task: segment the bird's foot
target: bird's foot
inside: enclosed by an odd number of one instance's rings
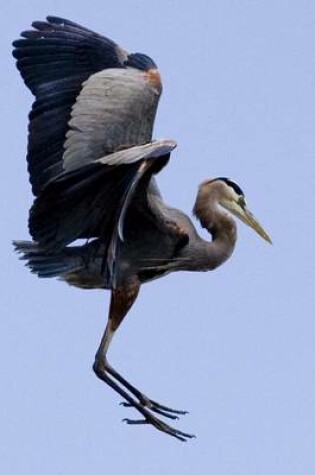
[[[186,442],[188,439],[195,438],[195,435],[183,432],[170,426],[153,415],[145,409],[140,412],[144,415],[144,419],[136,420],[126,418],[122,420],[130,425],[134,425],[149,424],[156,428],[158,430],[178,439],[178,440]]]
[[[131,407],[138,411],[144,418],[140,420],[124,419],[124,421],[131,425],[140,424],[149,424],[157,429],[178,439],[178,440],[185,441],[196,436],[178,430],[170,426],[151,413],[154,412],[162,416],[173,420],[179,418],[179,415],[187,414],[187,411],[173,409],[167,406],[160,404],[155,401],[148,398],[140,391],[123,378],[118,372],[107,363],[105,368],[94,365],[94,369],[97,375],[120,395],[124,400],[121,404],[126,407]]]
[[[156,413],[173,420],[179,419],[179,416],[182,415],[188,414],[188,411],[173,409],[167,406],[161,404],[149,398],[142,394],[138,397],[140,404],[145,408],[147,408]],[[132,407],[132,404],[124,401],[120,403],[125,407]]]

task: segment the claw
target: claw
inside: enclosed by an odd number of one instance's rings
[[[193,438],[196,436],[178,430],[170,426],[153,414],[154,412],[171,419],[178,419],[178,415],[183,415],[187,413],[187,411],[179,411],[160,404],[155,401],[151,400],[129,383],[111,367],[110,367],[106,361],[104,367],[98,365],[96,375],[118,393],[124,400],[120,404],[126,407],[132,407],[142,415],[144,419],[138,419],[134,420],[126,418],[123,421],[130,425],[151,425],[158,430],[175,438],[181,441],[187,441],[187,439]],[[130,395],[127,391],[131,393]]]
[[[149,423],[146,419],[132,420],[134,419],[125,418],[121,420],[123,421],[121,422],[125,422],[129,425],[136,425],[145,424],[149,424]]]
[[[144,407],[146,407],[153,411],[170,418],[178,419],[178,417],[173,417],[166,413],[176,414],[180,415],[184,415],[189,414],[189,412],[184,410],[179,410],[173,409],[158,403],[145,397],[144,397],[140,400],[140,404]],[[131,404],[127,402],[123,401],[119,403],[119,404],[125,407],[132,407],[132,404]]]
[[[152,411],[165,417],[174,420],[178,420],[179,418],[179,416],[168,412],[159,408],[152,404],[148,405],[143,404],[143,407],[150,409]],[[119,403],[119,404],[125,407],[133,407],[133,405],[129,403],[123,401]],[[179,412],[178,410],[177,414]]]

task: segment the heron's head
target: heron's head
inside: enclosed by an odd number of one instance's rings
[[[204,194],[204,199],[207,196],[217,203],[232,214],[238,218],[251,228],[265,240],[270,243],[272,243],[271,239],[247,207],[244,194],[241,188],[233,181],[227,178],[220,177],[215,179],[208,180],[201,184],[199,189],[199,193]],[[205,206],[207,199],[202,200]]]

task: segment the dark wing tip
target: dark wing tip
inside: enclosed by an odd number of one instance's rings
[[[62,17],[60,17],[53,15],[48,15],[46,18],[47,22],[54,24],[64,24],[75,25],[75,23],[69,20]]]
[[[91,30],[83,26],[78,23],[72,21],[61,17],[50,15],[46,17],[46,19],[49,25],[54,26],[65,27],[69,27],[83,31],[88,33],[92,33],[92,34],[97,36],[99,35],[92,30]]]
[[[58,32],[64,35],[70,34],[81,35],[81,34],[87,38],[97,40],[101,42],[103,47],[107,48],[111,54],[114,67],[131,67],[143,71],[147,71],[158,68],[156,64],[148,55],[141,53],[136,53],[130,54],[111,40],[73,21],[58,16],[48,15],[45,20],[36,20],[32,22],[33,29],[25,30],[19,36],[24,39],[37,39],[42,38],[42,34],[45,37],[55,36]],[[13,47],[16,48],[23,47],[23,39],[13,41]],[[106,62],[105,60],[104,68],[107,68],[108,57]],[[95,47],[94,54],[97,54],[95,44],[92,45]],[[13,52],[15,58],[17,53]],[[100,63],[102,63],[101,57],[99,59]]]

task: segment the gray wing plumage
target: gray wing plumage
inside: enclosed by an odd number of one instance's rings
[[[86,164],[113,152],[149,142],[152,137],[152,130],[161,89],[158,85],[154,84],[147,73],[132,68],[127,69],[111,69],[102,71],[93,75],[84,83],[81,91],[73,107],[69,124],[69,129],[66,136],[64,159],[64,169],[69,170]]]

